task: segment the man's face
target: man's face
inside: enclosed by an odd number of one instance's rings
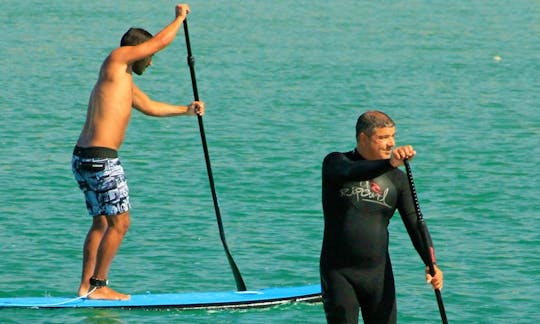
[[[366,134],[362,133],[359,134],[358,143],[358,149],[362,156],[368,160],[389,159],[391,156],[392,149],[395,144],[395,136],[396,132],[395,127],[383,127],[379,128],[375,128],[371,136],[367,136]]]
[[[149,57],[135,62],[132,67],[133,72],[134,72],[138,75],[142,75],[146,68],[151,65],[152,61],[152,56]]]

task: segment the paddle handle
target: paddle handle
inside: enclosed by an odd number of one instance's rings
[[[237,288],[240,291],[246,291],[247,289],[239,270],[229,250],[226,240],[221,216],[214,182],[207,143],[204,128],[202,116],[197,115],[201,139],[205,158],[208,177],[214,205],[215,212],[219,230],[220,238],[226,254],[226,256],[234,276]],[[187,17],[183,22],[187,51],[187,62],[189,66],[194,97],[195,101],[199,101],[199,97],[194,66],[195,64],[195,59],[192,53],[187,22]]]
[[[427,263],[428,263],[429,272],[433,277],[435,273],[434,263],[436,263],[435,255],[433,247],[428,247],[428,230],[424,220],[423,215],[421,211],[419,202],[413,177],[411,168],[409,162],[405,158],[404,163],[412,197],[414,204],[415,210],[417,217],[418,229],[419,229],[425,250]],[[441,318],[443,324],[447,324],[448,322],[442,297],[440,289],[434,289]]]

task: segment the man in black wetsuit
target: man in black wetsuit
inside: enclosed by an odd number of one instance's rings
[[[417,224],[417,218],[406,174],[398,169],[405,159],[411,160],[416,153],[411,145],[395,147],[395,124],[389,116],[379,111],[368,111],[358,118],[356,129],[357,147],[351,151],[343,153],[334,152],[327,155],[323,161],[322,176],[322,199],[325,223],[324,234],[320,262],[320,270],[324,309],[328,323],[358,323],[360,307],[364,323],[393,323],[397,321],[394,279],[388,249],[389,242],[388,231],[389,221],[397,208],[415,248],[423,259],[425,250]],[[441,270],[435,265],[435,274],[432,278],[426,270],[426,280],[431,283],[434,289],[441,289],[443,285],[443,275]],[[428,234],[428,245],[432,247],[431,239]]]

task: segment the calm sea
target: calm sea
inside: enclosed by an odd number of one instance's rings
[[[540,2],[532,0],[498,1],[193,1],[189,24],[200,96],[207,104],[205,128],[227,241],[249,289],[319,283],[318,262],[323,226],[320,198],[320,169],[322,158],[330,151],[347,151],[355,145],[353,128],[358,114],[368,109],[382,109],[398,122],[398,144],[413,144],[418,152],[412,166],[422,209],[434,240],[439,263],[445,272],[444,301],[450,323],[537,323],[540,319],[540,216],[539,208],[540,119]],[[70,170],[71,151],[82,125],[87,100],[103,58],[117,45],[122,34],[131,26],[142,26],[155,33],[174,18],[174,2],[162,0],[148,1],[28,1],[2,0],[0,45],[0,297],[74,296],[79,282],[82,244],[90,221]],[[113,287],[130,294],[234,290],[235,284],[219,238],[196,118],[154,119],[135,112],[121,152],[132,193],[132,226],[109,274]],[[294,304],[270,308],[238,311],[118,310],[0,310],[1,323],[325,323],[321,304]],[[399,323],[440,323],[435,296],[423,280],[423,268],[397,214],[390,226],[392,258],[396,274]],[[155,56],[153,65],[136,83],[155,99],[186,104],[193,98],[182,31],[173,44]]]

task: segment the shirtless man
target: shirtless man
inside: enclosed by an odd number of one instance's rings
[[[357,146],[351,151],[342,153],[334,152],[327,155],[323,161],[322,180],[322,199],[325,224],[320,266],[323,303],[328,323],[358,323],[359,308],[365,324],[396,323],[397,319],[394,280],[388,249],[389,242],[388,225],[397,208],[416,250],[428,265],[424,252],[428,249],[423,243],[418,229],[415,209],[406,174],[397,168],[403,165],[405,159],[412,159],[416,153],[411,145],[395,147],[395,124],[389,116],[379,111],[368,111],[359,117],[356,126]],[[435,274],[432,278],[426,270],[426,280],[436,289],[441,289],[443,285],[443,272],[435,265]],[[431,237],[427,245],[432,246]]]
[[[122,37],[121,46],[112,51],[102,64],[97,82],[90,96],[85,123],[73,152],[72,167],[75,178],[84,193],[89,214],[94,218],[84,244],[82,272],[78,295],[93,299],[126,300],[131,297],[109,288],[107,279],[110,266],[130,225],[128,189],[123,169],[117,153],[123,141],[133,108],[147,115],[159,117],[183,115],[204,115],[204,103],[195,101],[186,106],[169,104],[152,100],[133,83],[132,71],[140,76],[151,63],[153,55],[170,44],[176,36],[190,10],[188,5],[180,4],[175,7],[175,19],[154,36],[142,29],[132,27]]]

